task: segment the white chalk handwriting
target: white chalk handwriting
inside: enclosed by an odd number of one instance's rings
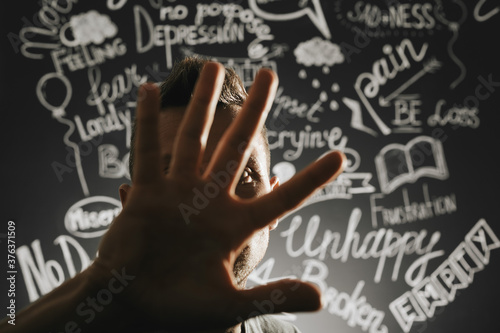
[[[153,20],[148,12],[142,6],[138,5],[133,7],[136,39],[136,49],[138,53],[144,53],[149,51],[154,47],[164,47],[166,55],[166,65],[169,70],[173,64],[172,46],[179,45],[192,46],[206,44],[232,44],[245,41],[245,33],[254,34],[257,38],[259,42],[266,40],[273,39],[269,26],[263,24],[262,19],[256,18],[250,10],[241,10],[237,16],[234,6],[214,3],[216,10],[214,15],[211,9],[213,6],[207,7],[211,10],[205,10],[207,5],[198,4],[197,8],[197,12],[194,25],[154,25]],[[225,15],[226,19],[222,25],[218,24],[207,25],[202,23],[205,17],[219,14]]]
[[[443,111],[443,107],[446,103],[445,99],[440,99],[436,104],[434,114],[427,118],[427,122],[429,126],[441,126],[450,125],[464,127],[475,128],[479,127],[480,123],[480,119],[478,116],[479,111],[477,107],[459,106],[454,106]]]
[[[58,30],[61,26],[62,22],[68,19],[63,15],[70,13],[73,8],[73,5],[79,1],[77,0],[67,0],[64,5],[59,3],[59,1],[41,1],[42,7],[33,17],[37,19],[37,26],[32,26],[24,27],[20,30],[19,37],[22,44],[20,49],[22,54],[26,57],[32,59],[44,59],[44,54],[39,52],[46,50],[58,49],[62,43],[58,40]],[[34,39],[28,39],[32,36]]]
[[[384,198],[384,194],[374,194],[370,196],[371,209],[372,215],[372,227],[378,228],[378,216],[380,216],[383,226],[405,224],[420,221],[447,214],[451,214],[457,211],[457,201],[454,193],[438,196],[431,196],[427,184],[423,184],[422,189],[424,201],[411,201],[407,189],[403,187],[402,192],[403,201],[401,205],[390,207],[386,207],[379,202]]]
[[[159,11],[160,20],[164,21],[166,20],[170,21],[181,20],[185,19],[188,15],[189,11],[187,7],[183,5],[179,4],[178,4],[174,6],[164,6],[160,7],[160,13]]]
[[[64,221],[65,227],[68,232],[73,235],[82,238],[94,238],[102,236],[116,216],[121,212],[121,204],[119,200],[110,197],[102,196],[94,196],[85,198],[72,205],[68,210],[65,216]]]
[[[420,95],[416,94],[414,95],[399,95],[395,98],[393,103],[395,112],[394,119],[390,122],[395,126],[392,130],[393,133],[418,133],[422,132],[422,127],[421,129],[422,121],[418,117],[421,112],[420,107],[422,103],[420,99]]]
[[[408,291],[390,303],[389,307],[401,328],[405,333],[409,332],[415,322],[424,322],[434,316],[436,308],[445,306],[455,300],[457,290],[467,288],[473,281],[474,274],[484,269],[490,260],[490,252],[500,247],[500,241],[485,220],[481,219],[474,226],[466,236],[464,240],[432,274],[424,279],[410,291]]]
[[[147,75],[139,75],[137,72],[137,68],[136,64],[133,64],[129,67],[124,67],[124,74],[117,74],[112,78],[110,83],[106,82],[101,82],[102,78],[101,69],[98,67],[89,68],[87,74],[90,87],[89,94],[86,101],[89,106],[96,106],[101,116],[104,116],[106,112],[104,102],[108,102],[108,107],[112,103],[138,89],[139,86],[147,81]]]
[[[363,104],[375,122],[381,132],[386,135],[391,133],[390,128],[384,123],[368,100],[376,97],[379,93],[380,87],[385,85],[390,80],[394,79],[401,72],[411,68],[411,64],[410,59],[417,63],[422,61],[426,54],[428,47],[428,43],[423,43],[419,51],[417,52],[413,43],[410,39],[403,39],[400,44],[393,47],[387,43],[382,50],[389,60],[383,57],[373,63],[371,72],[365,72],[358,75],[354,87]],[[391,63],[392,69],[389,68]],[[406,54],[407,51],[410,57]]]
[[[404,29],[431,30],[436,26],[436,21],[433,16],[434,6],[432,3],[398,3],[388,6],[387,10],[363,1],[357,1],[354,6],[353,10],[346,13],[346,18],[351,22],[358,23],[362,23],[370,28],[374,28],[383,27],[393,29]]]
[[[200,3],[196,4],[196,14],[193,22],[197,25],[203,25],[205,18],[217,18],[222,15],[225,19],[226,22],[232,21],[235,19],[241,20],[242,22],[249,23],[255,20],[255,15],[253,11],[245,8],[238,4],[232,3],[213,2],[211,3]]]
[[[338,127],[334,127],[330,129],[313,131],[311,125],[305,125],[303,130],[298,131],[292,130],[288,131],[284,130],[280,131],[271,130],[267,133],[268,135],[270,150],[283,149],[289,144],[295,149],[288,149],[283,152],[283,158],[288,161],[293,161],[299,158],[305,149],[313,149],[324,148],[330,150],[335,150],[346,151],[347,137],[342,134],[342,130]],[[352,165],[355,165],[357,161],[353,161]],[[360,156],[356,153],[358,157]]]
[[[18,247],[16,250],[19,266],[23,275],[30,303],[36,300],[41,296],[48,293],[53,289],[61,284],[66,278],[62,265],[55,260],[45,260],[39,239],[35,239],[31,244],[32,253],[29,246],[25,245]],[[91,261],[85,250],[76,240],[69,236],[65,235],[60,235],[53,241],[54,245],[59,246],[64,258],[69,277],[73,277],[77,272],[72,254],[75,250],[78,254],[80,265],[78,272],[83,270],[90,265]]]
[[[130,180],[131,179],[129,169],[129,160],[130,154],[128,151],[121,160],[119,157],[119,152],[118,148],[114,145],[110,144],[103,144],[98,147],[99,171],[99,176],[103,178],[110,178],[115,179],[124,177]]]
[[[320,97],[315,103],[310,106],[306,103],[301,103],[296,99],[283,94],[284,88],[279,86],[275,96],[273,110],[271,113],[272,120],[270,124],[273,129],[282,129],[288,123],[282,120],[294,117],[304,118],[311,122],[316,123],[320,121],[319,117],[315,114],[318,112],[323,112],[324,108],[322,106],[323,102]],[[273,119],[278,119],[285,124],[280,124],[279,128],[277,125],[277,121]],[[287,115],[283,115],[286,111]]]
[[[109,103],[108,106],[109,111],[110,112],[96,118],[90,119],[85,122],[85,126],[79,115],[74,115],[74,120],[79,134],[82,141],[88,141],[99,136],[116,131],[126,130],[126,142],[130,142],[132,127],[132,118],[130,110],[126,109],[125,111],[116,111],[114,104]]]
[[[367,331],[371,333],[388,333],[388,328],[382,323],[386,313],[373,307],[368,303],[366,297],[360,295],[365,284],[363,280],[359,281],[351,294],[344,292],[340,292],[336,289],[327,285],[325,281],[329,273],[327,265],[320,260],[312,259],[303,260],[305,267],[301,279],[305,281],[310,281],[321,287],[323,307],[328,313],[341,317],[351,327],[360,327],[363,331]]]
[[[56,71],[62,73],[66,68],[71,72],[99,65],[110,59],[125,55],[127,51],[127,47],[121,38],[115,38],[113,41],[105,43],[101,46],[89,45],[91,46],[83,45],[78,45],[68,48],[64,48],[64,47],[51,51],[51,57]]]
[[[363,331],[367,331],[371,333],[388,333],[387,326],[382,324],[385,316],[384,312],[375,308],[369,304],[366,297],[361,295],[362,290],[365,284],[364,280],[358,281],[352,293],[340,291],[333,287],[329,286],[326,281],[329,274],[329,270],[327,265],[321,261],[316,259],[307,259],[302,262],[302,268],[294,266],[291,271],[292,275],[281,276],[280,278],[299,278],[304,281],[309,281],[319,286],[322,294],[323,309],[331,315],[335,315],[345,320],[350,327],[360,327]],[[249,275],[249,281],[258,284],[264,284],[277,280],[274,278],[270,278],[275,262],[275,258],[270,258],[263,262]]]
[[[288,255],[294,258],[303,255],[321,260],[325,260],[328,256],[332,259],[346,262],[351,255],[353,258],[366,260],[372,258],[378,258],[378,263],[373,282],[380,283],[387,259],[395,258],[391,280],[396,281],[399,275],[399,271],[404,257],[415,253],[420,256],[407,271],[405,277],[407,284],[414,285],[422,280],[429,260],[435,257],[442,255],[442,251],[431,251],[440,238],[440,231],[433,232],[425,247],[424,242],[428,232],[424,229],[419,232],[407,231],[401,234],[390,229],[381,228],[370,232],[362,239],[360,234],[356,230],[362,215],[360,208],[355,208],[352,212],[348,223],[344,241],[341,246],[341,234],[327,229],[323,232],[323,237],[317,236],[321,218],[317,215],[312,216],[307,224],[303,244],[297,249],[293,247],[295,234],[302,224],[302,219],[301,215],[295,215],[292,219],[288,230],[281,232],[280,236],[286,238],[286,248]]]

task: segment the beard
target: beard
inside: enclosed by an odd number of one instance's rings
[[[243,249],[236,259],[233,268],[233,273],[235,278],[235,282],[238,287],[242,289],[245,287],[248,277],[257,266],[265,255],[269,242],[269,235],[267,230],[264,229],[257,232],[247,245]]]

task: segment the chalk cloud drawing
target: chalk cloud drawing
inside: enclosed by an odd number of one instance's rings
[[[386,146],[378,153],[375,159],[375,163],[379,179],[380,186],[383,193],[388,194],[401,185],[405,183],[413,183],[421,177],[429,177],[442,180],[447,179],[449,175],[441,142],[437,139],[426,136],[420,136],[411,140],[405,145],[393,143]]]
[[[97,44],[101,44],[107,38],[112,38],[117,34],[118,30],[117,26],[110,20],[109,16],[101,14],[94,10],[88,12],[73,16],[70,19],[70,24],[76,41],[81,45],[87,45],[92,43]]]
[[[344,62],[344,55],[342,54],[340,46],[327,40],[324,40],[319,37],[315,37],[310,40],[301,43],[294,49],[294,54],[298,63],[309,67],[313,65],[318,67],[327,65],[332,67],[335,63],[340,64]]]

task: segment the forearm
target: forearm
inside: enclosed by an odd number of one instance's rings
[[[89,271],[87,270],[66,281],[60,286],[16,314],[15,325],[9,324],[7,318],[0,322],[0,331],[6,333],[14,333],[21,332],[25,333],[38,332],[56,333],[101,332],[120,332],[126,325],[127,316],[117,316],[123,309],[112,293],[104,283],[100,284],[95,281],[91,281]]]

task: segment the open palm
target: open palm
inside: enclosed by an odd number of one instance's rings
[[[161,169],[158,128],[159,108],[159,89],[151,83],[141,87],[138,103],[133,183],[122,212],[115,220],[101,242],[98,256],[93,264],[94,278],[104,280],[113,271],[125,272],[130,277],[130,284],[117,296],[123,305],[153,327],[181,330],[226,328],[262,312],[262,307],[268,312],[317,310],[321,305],[319,291],[312,285],[296,281],[283,281],[242,291],[235,283],[233,268],[236,258],[254,234],[300,203],[317,188],[323,185],[341,172],[344,158],[340,152],[329,153],[302,171],[289,181],[268,194],[253,199],[242,199],[235,195],[235,189],[251,150],[253,142],[264,122],[272,103],[277,85],[277,77],[269,70],[261,70],[257,75],[248,98],[239,114],[221,139],[206,168],[201,172],[201,163],[224,75],[224,68],[218,63],[207,63],[202,72],[178,133],[168,174]],[[212,194],[208,201],[198,202],[195,193],[203,193],[208,188]],[[215,180],[214,175],[222,177]]]

